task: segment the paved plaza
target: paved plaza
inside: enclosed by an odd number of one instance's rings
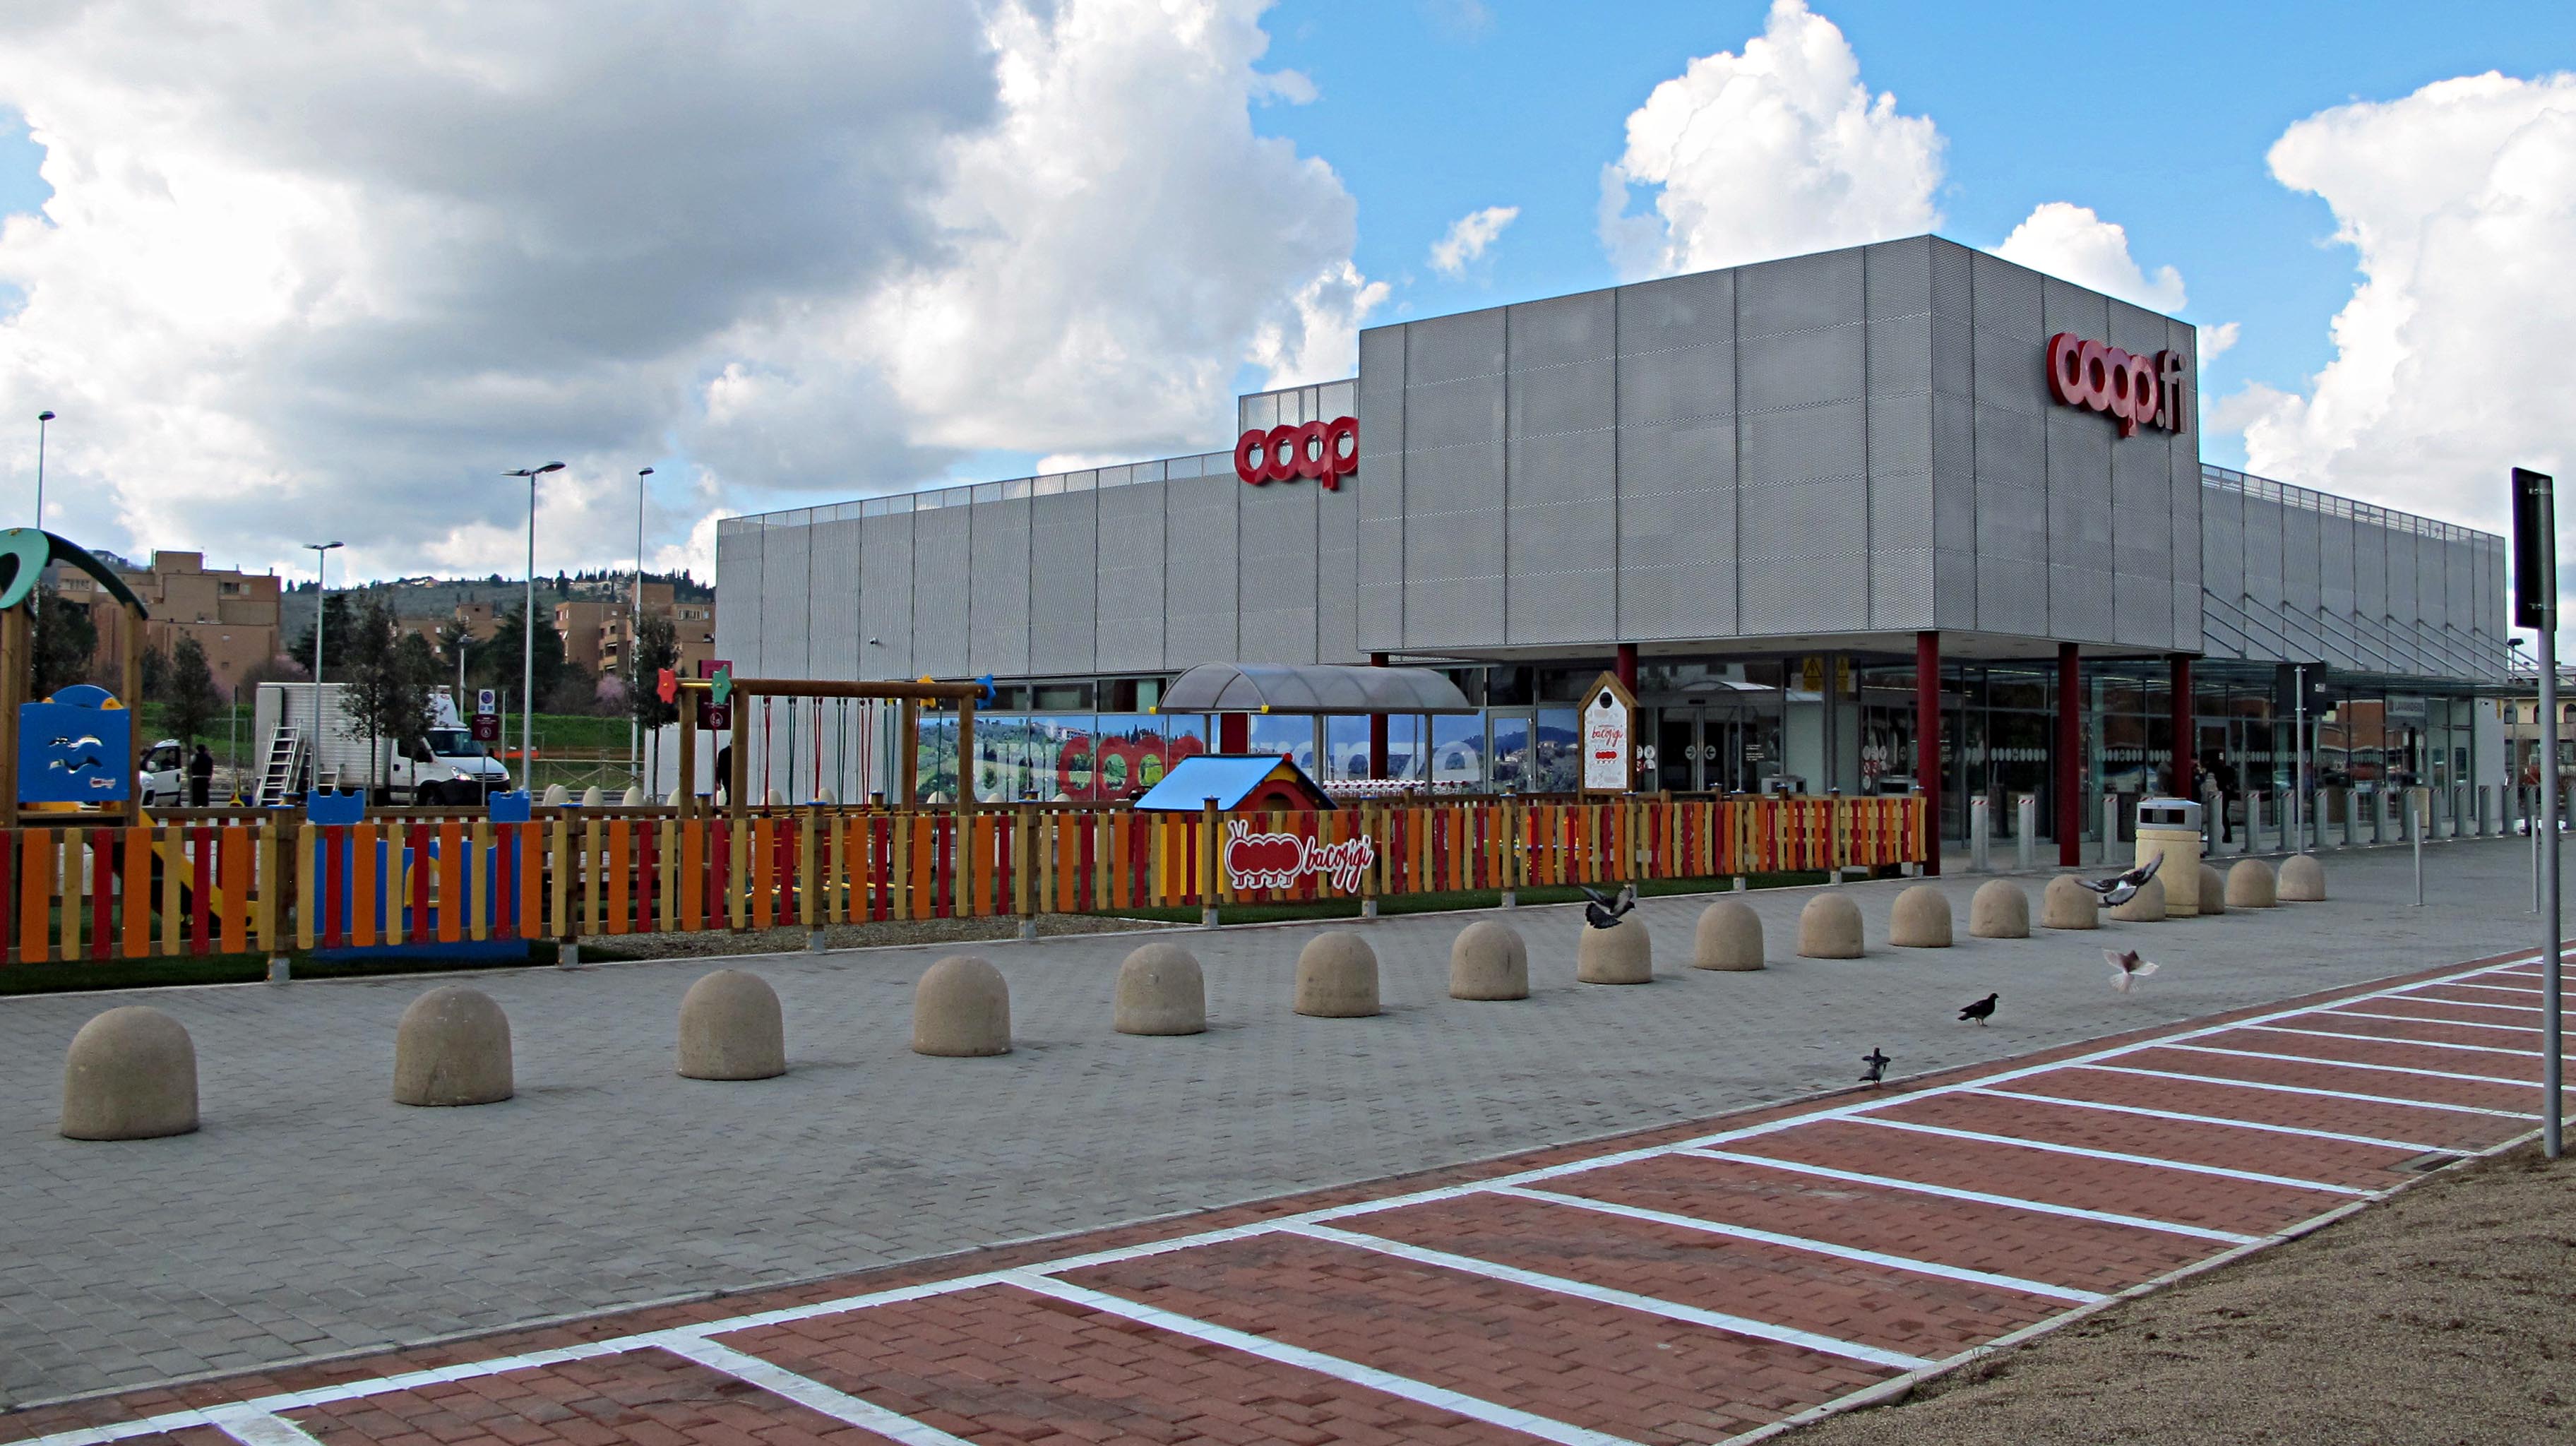
[[[1945,1070],[2529,947],[2528,845],[2498,839],[2428,849],[2433,905],[2413,908],[2411,862],[2401,850],[2328,854],[2333,903],[2008,942],[1964,936],[1969,878],[1944,879],[1962,930],[1947,952],[1884,947],[1893,882],[1846,886],[1869,920],[1870,956],[1832,963],[1790,957],[1803,889],[1750,896],[1769,929],[1773,967],[1755,975],[1686,969],[1695,897],[1646,901],[1660,977],[1643,989],[1574,985],[1577,909],[1521,909],[1537,989],[1526,1003],[1464,1004],[1444,997],[1448,944],[1467,916],[1392,918],[1368,927],[1385,971],[1386,1016],[1370,1020],[1299,1019],[1286,1006],[1302,926],[1180,934],[1206,964],[1212,1029],[1204,1037],[1135,1039],[1110,1032],[1110,981],[1132,938],[1082,937],[983,948],[1010,980],[1019,1050],[1004,1059],[927,1059],[908,1053],[910,987],[934,949],[747,960],[778,988],[788,1019],[791,1074],[755,1085],[688,1082],[672,1074],[673,1015],[705,961],[486,974],[477,981],[511,1013],[520,1095],[504,1105],[452,1111],[401,1109],[388,1101],[394,1019],[426,983],[412,979],[8,1000],[0,1013],[0,1384],[12,1404],[258,1367],[719,1291],[747,1290],[1691,1122],[1852,1083],[1859,1054],[1885,1048],[1898,1076]],[[196,1135],[124,1146],[56,1138],[61,1050],[81,1021],[113,1002],[163,1006],[195,1033],[206,1124]],[[2101,946],[2136,946],[2165,967],[2132,995],[2109,989]],[[1224,1318],[1224,1269],[1192,1281],[1193,1317]],[[2302,1212],[2221,1204],[2248,1213],[2225,1229],[2261,1235]],[[1993,1027],[1957,1024],[1956,1007],[1993,989],[2003,996]],[[1487,1219],[1422,1225],[1424,1242],[1512,1228]],[[1932,1101],[1919,1124],[1991,1128]],[[1927,1359],[1948,1340],[1883,1352]],[[1978,1329],[2023,1308],[1986,1304]],[[1077,1288],[1122,1289],[1112,1271]]]

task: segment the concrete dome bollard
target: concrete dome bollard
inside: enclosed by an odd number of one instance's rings
[[[1578,948],[1577,976],[1578,982],[1620,985],[1651,983],[1653,977],[1651,935],[1643,922],[1632,914],[1621,917],[1610,929],[1583,928]]]
[[[644,790],[639,786],[629,786],[621,796],[621,805],[628,807],[644,806],[648,801]]]
[[[75,1034],[65,1058],[60,1134],[69,1139],[107,1141],[157,1138],[195,1132],[199,1127],[197,1072],[191,1036],[174,1018],[155,1008],[140,1005],[115,1008],[93,1017]]]
[[[2278,874],[2277,900],[2281,902],[2321,902],[2327,899],[2326,877],[2321,861],[2313,856],[2302,854],[2284,860]]]
[[[662,801],[666,806],[677,807],[681,801],[681,792],[674,787]]]
[[[1449,976],[1449,995],[1457,1000],[1500,1001],[1528,999],[1530,992],[1528,954],[1524,939],[1513,927],[1486,919],[1468,924],[1453,940]]]
[[[584,787],[580,795],[580,806],[587,808],[601,807],[604,802],[604,794],[597,785]]]
[[[565,785],[559,784],[549,785],[542,797],[542,803],[546,806],[570,806],[571,796]]]
[[[958,955],[940,959],[923,975],[916,988],[912,1049],[919,1054],[943,1057],[980,1057],[1007,1054],[1012,1048],[1008,986],[997,968],[978,956]]]
[[[785,806],[786,800],[782,792],[773,788],[767,791],[766,804],[771,807],[780,807]]]
[[[1194,1035],[1206,1031],[1204,972],[1192,953],[1178,945],[1157,942],[1144,945],[1131,952],[1123,962],[1116,981],[1113,1026],[1116,1032],[1133,1035],[1160,1036]]]
[[[1890,944],[1898,947],[1925,948],[1947,948],[1953,945],[1953,918],[1948,898],[1938,888],[1927,884],[1908,887],[1897,898],[1891,910],[1890,923]]]
[[[397,1026],[393,1095],[394,1103],[417,1106],[471,1106],[508,1100],[514,1093],[511,1035],[506,1013],[489,996],[458,984],[430,989],[407,1006]]]
[[[1766,950],[1762,920],[1748,905],[1738,900],[1722,899],[1709,904],[1700,914],[1695,930],[1693,967],[1704,970],[1729,971],[1759,970],[1765,968]]]
[[[1358,933],[1332,930],[1314,937],[1301,949],[1296,968],[1294,1012],[1302,1015],[1337,1018],[1376,1016],[1380,1011],[1378,962],[1371,947]]]
[[[2003,879],[1995,879],[1982,884],[1972,896],[1969,929],[1970,936],[1981,938],[2016,939],[2029,937],[2031,929],[2029,903],[2025,892],[2017,883]]]
[[[2224,878],[2214,866],[2204,862],[2200,867],[2198,912],[2204,915],[2223,914],[2226,910],[2223,898],[2225,891]]]
[[[2091,930],[2099,928],[2099,897],[2074,877],[2062,875],[2050,879],[2043,892],[2041,924],[2043,928],[2066,930]]]
[[[702,977],[688,989],[679,1010],[677,1073],[686,1078],[721,1081],[742,1081],[772,1078],[786,1073],[782,1010],[774,989],[756,974],[736,969],[720,969]]]
[[[2165,892],[2161,878],[2154,878],[2141,885],[2127,902],[2112,908],[2111,917],[2123,922],[2154,922],[2167,920]]]
[[[2244,909],[2261,909],[2277,907],[2276,880],[2272,869],[2261,860],[2249,858],[2234,863],[2228,874],[2224,892],[2225,907]]]
[[[1858,907],[1846,894],[1824,893],[1812,898],[1801,911],[1797,952],[1802,957],[1836,959],[1858,958],[1863,955],[1862,921]]]

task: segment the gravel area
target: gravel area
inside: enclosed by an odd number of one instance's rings
[[[807,949],[808,931],[799,925],[730,933],[716,931],[633,934],[581,941],[584,959],[630,961],[790,953]],[[823,931],[827,950],[981,942],[1018,938],[1018,920],[1012,916],[876,922],[827,926]],[[1155,921],[1081,915],[1039,915],[1036,931],[1041,938],[1179,927]]]
[[[2531,1145],[2489,1161],[2458,1167],[2322,1230],[2077,1323],[1923,1385],[1908,1400],[1832,1418],[1780,1438],[1784,1446],[1950,1446],[2002,1442],[2120,1442],[2151,1446],[2363,1442],[2386,1446],[2576,1442],[2576,1159],[2549,1163]]]

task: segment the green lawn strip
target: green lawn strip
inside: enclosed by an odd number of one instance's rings
[[[1357,918],[1361,902],[1354,897],[1302,903],[1222,904],[1219,911],[1220,924],[1247,924]],[[1460,890],[1384,896],[1379,901],[1380,916],[1497,908],[1501,900],[1498,890]],[[1640,896],[1651,897],[1731,892],[1732,877],[1646,881],[1640,885]],[[1106,916],[1194,924],[1202,919],[1199,907],[1142,907],[1101,912]],[[1573,886],[1542,886],[1517,890],[1517,903],[1528,906],[1582,902],[1586,895]],[[1821,871],[1748,875],[1749,886],[1756,889],[1822,884],[1827,876]]]
[[[267,977],[269,955],[261,952],[161,958],[36,963],[0,966],[0,996],[261,981]],[[295,979],[332,979],[550,965],[556,961],[556,945],[551,941],[534,941],[528,960],[476,958],[401,958],[319,961],[301,953],[290,956],[291,973]]]

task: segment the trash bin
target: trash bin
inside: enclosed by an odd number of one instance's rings
[[[2202,806],[2197,802],[2177,798],[2149,797],[2138,802],[2135,815],[2135,861],[2140,867],[2159,857],[2164,861],[2157,876],[2164,889],[2167,917],[2196,915],[2202,855]]]

